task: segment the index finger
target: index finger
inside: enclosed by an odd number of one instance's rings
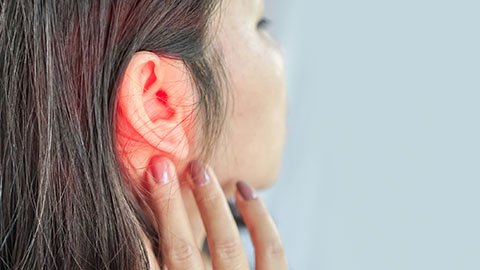
[[[172,163],[168,159],[158,156],[153,158],[150,163],[150,174],[147,174],[148,181],[151,189],[151,207],[155,215],[157,225],[157,229],[160,236],[161,251],[163,253],[168,269],[203,269],[203,261],[200,252],[196,246],[188,217],[181,194],[180,187],[175,169]]]
[[[246,224],[250,234],[250,237],[253,243],[255,251],[255,257],[256,269],[263,270],[271,269],[274,270],[287,269],[288,266],[284,250],[277,228],[268,210],[259,196],[257,196],[255,190],[244,181],[239,181],[237,184],[236,200],[238,208]]]
[[[194,187],[192,188],[207,234],[207,239],[214,269],[248,269],[248,262],[240,237],[238,229],[230,210],[225,196],[221,187],[213,171],[210,166],[202,164],[197,161],[190,163],[190,173]]]

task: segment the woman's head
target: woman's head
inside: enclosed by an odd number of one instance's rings
[[[0,98],[0,148],[2,155],[0,166],[2,217],[0,221],[1,255],[4,264],[11,267],[30,268],[46,266],[98,268],[140,268],[143,262],[138,231],[139,224],[148,232],[149,225],[131,188],[140,185],[142,171],[153,154],[163,154],[172,158],[181,170],[192,158],[211,161],[228,190],[230,179],[243,178],[259,187],[266,185],[275,177],[278,167],[284,130],[284,95],[281,61],[276,48],[265,33],[256,27],[262,12],[260,2],[237,0],[79,1],[7,1],[3,3],[0,21],[1,93]]]
[[[263,27],[263,1],[249,1],[231,0],[222,2],[209,26],[208,46],[203,51],[213,72],[205,81],[199,81],[196,74],[183,59],[171,59],[167,56],[144,51],[136,52],[130,60],[118,92],[118,120],[119,148],[125,161],[130,165],[132,174],[140,179],[150,158],[157,154],[166,155],[176,161],[177,166],[182,170],[190,160],[200,158],[210,162],[218,173],[227,193],[232,191],[234,180],[245,179],[258,188],[266,187],[275,179],[279,168],[281,153],[285,135],[285,92],[282,57],[277,46]]]

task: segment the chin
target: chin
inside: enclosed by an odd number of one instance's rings
[[[262,177],[258,178],[255,182],[256,183],[252,183],[253,187],[258,190],[262,190],[267,189],[274,185],[277,181],[279,177],[280,173],[281,165],[281,161],[276,162],[278,163],[272,164],[272,165],[269,170],[268,170],[264,173]]]
[[[263,190],[263,189],[267,189],[273,186],[278,180],[279,174],[279,170],[278,172],[272,173],[272,176],[265,179],[264,180],[262,183],[262,185],[258,187],[258,189]]]
[[[264,176],[260,182],[258,187],[255,188],[260,189],[265,189],[269,188],[276,183],[279,177],[281,172],[282,164],[286,142],[286,129],[285,125],[282,131],[277,134],[281,134],[279,139],[270,149],[270,158],[266,159],[270,161],[265,170]]]
[[[278,179],[280,172],[280,162],[277,164],[273,164],[269,170],[263,170],[263,173],[252,176],[253,175],[236,178],[229,178],[229,180],[221,182],[221,185],[226,197],[231,197],[235,194],[236,188],[236,183],[239,178],[245,181],[257,190],[262,190],[270,188]]]

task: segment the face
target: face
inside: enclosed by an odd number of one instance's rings
[[[226,0],[223,4],[220,28],[218,34],[218,40],[223,51],[224,59],[229,78],[234,104],[230,104],[232,114],[227,117],[226,136],[227,142],[219,145],[212,166],[219,176],[227,194],[233,194],[235,181],[241,179],[250,183],[256,188],[263,188],[271,185],[278,175],[282,157],[283,147],[286,135],[286,88],[285,84],[283,60],[279,47],[271,37],[261,23],[264,11],[264,4],[262,0]]]
[[[257,189],[265,188],[273,183],[279,172],[286,133],[286,93],[283,60],[278,46],[259,22],[263,19],[264,5],[263,0],[225,0],[221,5],[219,26],[215,37],[221,48],[230,86],[232,98],[228,105],[230,111],[227,117],[224,141],[219,142],[211,164],[227,196],[233,196],[236,181],[243,180],[248,182]],[[131,159],[133,175],[138,172],[138,179],[142,179],[147,161],[157,149],[153,150],[141,138],[136,140],[141,146],[134,145],[129,138],[126,147],[120,147]],[[185,187],[182,194],[198,247],[203,243],[205,231],[191,192]],[[130,95],[125,95],[124,105],[135,111],[143,106],[143,102],[133,103]],[[142,129],[130,131],[130,124],[121,125],[120,129],[127,134],[141,133]],[[154,258],[148,239],[144,237],[150,257]],[[140,97],[144,92],[143,88],[132,84]],[[172,75],[171,82],[177,82],[183,80]],[[177,164],[180,171],[184,171],[186,164]],[[119,121],[119,123],[136,123],[135,119],[129,121]],[[150,106],[155,110],[162,106]],[[132,76],[141,79],[142,75]],[[185,104],[192,104],[189,100]],[[177,93],[176,89],[171,94]]]

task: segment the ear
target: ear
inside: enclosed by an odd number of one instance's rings
[[[152,152],[158,151],[165,152],[180,160],[184,159],[188,156],[189,148],[184,122],[189,111],[188,104],[193,104],[193,93],[184,64],[180,61],[165,58],[150,52],[143,51],[135,53],[128,65],[118,93],[118,110],[132,131],[135,142],[142,141],[152,148]]]

